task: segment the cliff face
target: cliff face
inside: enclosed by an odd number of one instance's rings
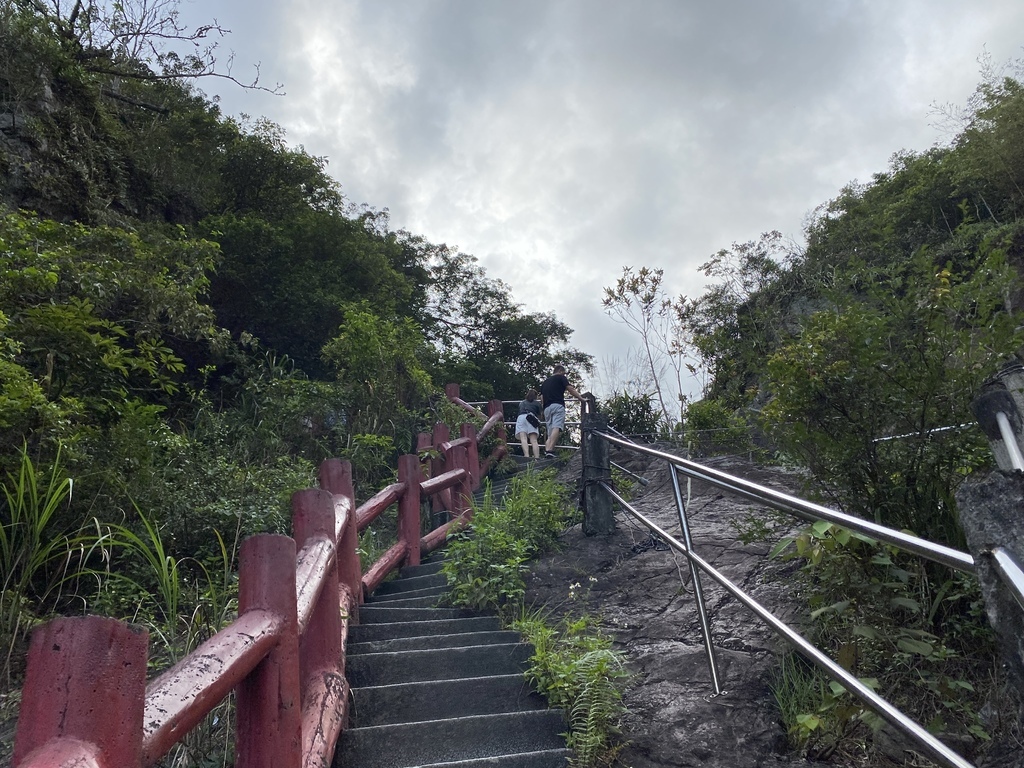
[[[44,216],[62,220],[98,221],[103,211],[131,209],[126,198],[126,184],[119,170],[123,164],[117,156],[112,138],[97,119],[102,111],[82,88],[41,66],[32,82],[12,83],[12,73],[7,73],[5,108],[0,115],[0,198],[8,207],[32,210]]]
[[[27,209],[47,218],[91,224],[123,224],[134,219],[183,223],[197,220],[192,203],[179,200],[157,172],[168,154],[177,151],[167,133],[175,118],[172,103],[185,113],[203,104],[190,104],[191,92],[185,83],[151,82],[91,72],[35,40],[16,36],[0,17],[0,44],[8,49],[0,53],[0,204],[9,209]]]

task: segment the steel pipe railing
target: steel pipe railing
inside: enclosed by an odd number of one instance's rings
[[[944,768],[976,768],[899,710],[822,652],[796,631],[776,617],[758,602],[693,551],[691,547],[681,542],[633,507],[604,481],[599,484],[617,501],[624,510],[660,537],[674,550],[684,555],[692,565],[699,568],[749,609],[775,632],[791,644],[803,656],[842,684],[845,689],[902,733],[914,741],[928,757]]]
[[[688,563],[693,583],[694,595],[703,636],[706,656],[708,660],[714,694],[718,696],[722,692],[712,640],[710,628],[710,622],[707,614],[702,585],[698,568],[693,559],[688,558]],[[676,505],[686,549],[689,553],[693,551],[693,544],[677,471],[674,466],[669,465]]]
[[[1019,606],[1024,610],[1024,570],[1013,554],[1004,548],[997,546],[992,549],[990,553],[997,573]]]
[[[824,520],[890,544],[928,559],[964,572],[975,572],[975,560],[970,554],[900,531],[829,508],[676,456],[599,431],[598,436],[612,443],[650,456],[668,461],[684,474],[754,501],[760,502],[810,521]]]

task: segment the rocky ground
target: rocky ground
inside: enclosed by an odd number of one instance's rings
[[[686,558],[671,551],[621,511],[616,514],[617,530],[610,536],[585,537],[578,526],[564,534],[564,549],[543,559],[530,570],[527,603],[558,611],[596,614],[625,655],[634,677],[624,699],[629,712],[622,725],[626,745],[619,754],[619,765],[635,768],[659,768],[663,766],[701,766],[705,768],[777,768],[811,764],[790,754],[768,682],[782,643],[744,607],[707,578],[703,579],[723,694],[714,697]],[[802,608],[796,598],[792,563],[767,560],[771,543],[763,540],[744,545],[737,537],[738,529],[750,531],[752,516],[778,528],[780,519],[771,511],[696,481],[687,489],[684,480],[683,493],[690,495],[688,510],[695,551],[783,619],[797,621]],[[647,487],[637,486],[636,508],[675,536],[680,529],[671,482],[665,463],[614,455],[612,459],[648,479]],[[778,469],[764,469],[742,457],[724,457],[706,463],[766,485],[793,491],[799,487],[799,479]],[[560,478],[570,484],[580,475],[578,456],[563,469]],[[780,522],[787,530],[796,524]]]
[[[564,613],[595,615],[623,653],[633,676],[624,696],[628,712],[622,723],[623,746],[615,768],[798,768],[825,768],[791,751],[770,686],[780,656],[789,648],[748,610],[707,577],[702,579],[724,694],[714,697],[686,558],[665,547],[623,511],[616,512],[617,529],[612,535],[585,537],[578,525],[563,534],[563,548],[535,563],[528,579],[527,605],[544,608],[555,618]],[[776,541],[803,526],[801,522],[695,480],[689,487],[682,485],[696,552],[778,617],[799,630],[807,615],[795,561],[767,559]],[[636,485],[633,506],[669,533],[682,539],[667,463],[614,451],[611,459],[648,480],[647,486]],[[904,751],[905,739],[891,736],[885,728],[875,734],[872,755],[834,755],[832,765],[884,768],[934,765],[916,753]],[[801,496],[801,476],[780,468],[758,465],[743,455],[701,459],[699,463]],[[977,759],[978,768],[1024,768],[1024,743],[1017,727],[1010,723]],[[559,480],[573,487],[582,475],[578,454],[560,470]],[[669,446],[657,445],[659,451],[678,453]],[[962,755],[964,745],[951,743]]]

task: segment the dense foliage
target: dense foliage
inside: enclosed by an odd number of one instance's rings
[[[718,281],[703,296],[675,301],[678,320],[709,376],[704,399],[688,409],[689,430],[713,414],[722,426],[743,424],[778,457],[808,469],[808,490],[843,510],[956,547],[964,547],[955,501],[956,488],[972,470],[991,464],[991,454],[969,408],[985,379],[1019,356],[1023,339],[1019,318],[1024,238],[1020,217],[1024,196],[1024,88],[1017,79],[988,77],[966,110],[951,145],[919,153],[901,152],[868,184],[850,184],[836,199],[820,207],[807,230],[807,246],[801,253],[774,233],[718,253],[703,269]],[[776,554],[800,559],[813,638],[846,667],[971,757],[980,753],[1000,724],[999,668],[975,581],[822,522],[779,545]],[[879,720],[815,670],[796,659],[786,661],[774,687],[795,744],[812,757],[888,764],[870,735]]]
[[[27,630],[55,612],[91,610],[145,623],[162,643],[152,651],[156,663],[174,658],[216,629],[232,610],[236,545],[249,533],[287,531],[289,493],[313,483],[315,464],[332,455],[353,461],[357,493],[363,499],[391,480],[396,455],[413,450],[417,433],[446,418],[441,386],[457,380],[468,399],[517,398],[557,361],[588,368],[590,357],[568,345],[572,330],[548,313],[529,313],[468,254],[391,227],[387,212],[349,203],[322,158],[287,143],[283,130],[266,118],[228,117],[196,84],[234,80],[217,62],[218,26],[182,28],[173,3],[14,1],[0,3],[0,480],[0,560],[5,567],[0,600],[0,642],[5,680],[17,685]],[[207,745],[191,744],[183,761],[199,763]]]

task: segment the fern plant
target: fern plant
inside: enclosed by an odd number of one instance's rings
[[[609,763],[616,753],[615,738],[618,733],[618,724],[625,710],[622,700],[622,691],[629,674],[622,655],[611,647],[611,640],[598,629],[593,617],[566,618],[554,626],[548,624],[542,613],[521,616],[513,625],[535,649],[526,676],[538,691],[545,696],[550,704],[565,710],[568,720],[567,744],[573,752],[572,764],[578,768],[584,768]]]

